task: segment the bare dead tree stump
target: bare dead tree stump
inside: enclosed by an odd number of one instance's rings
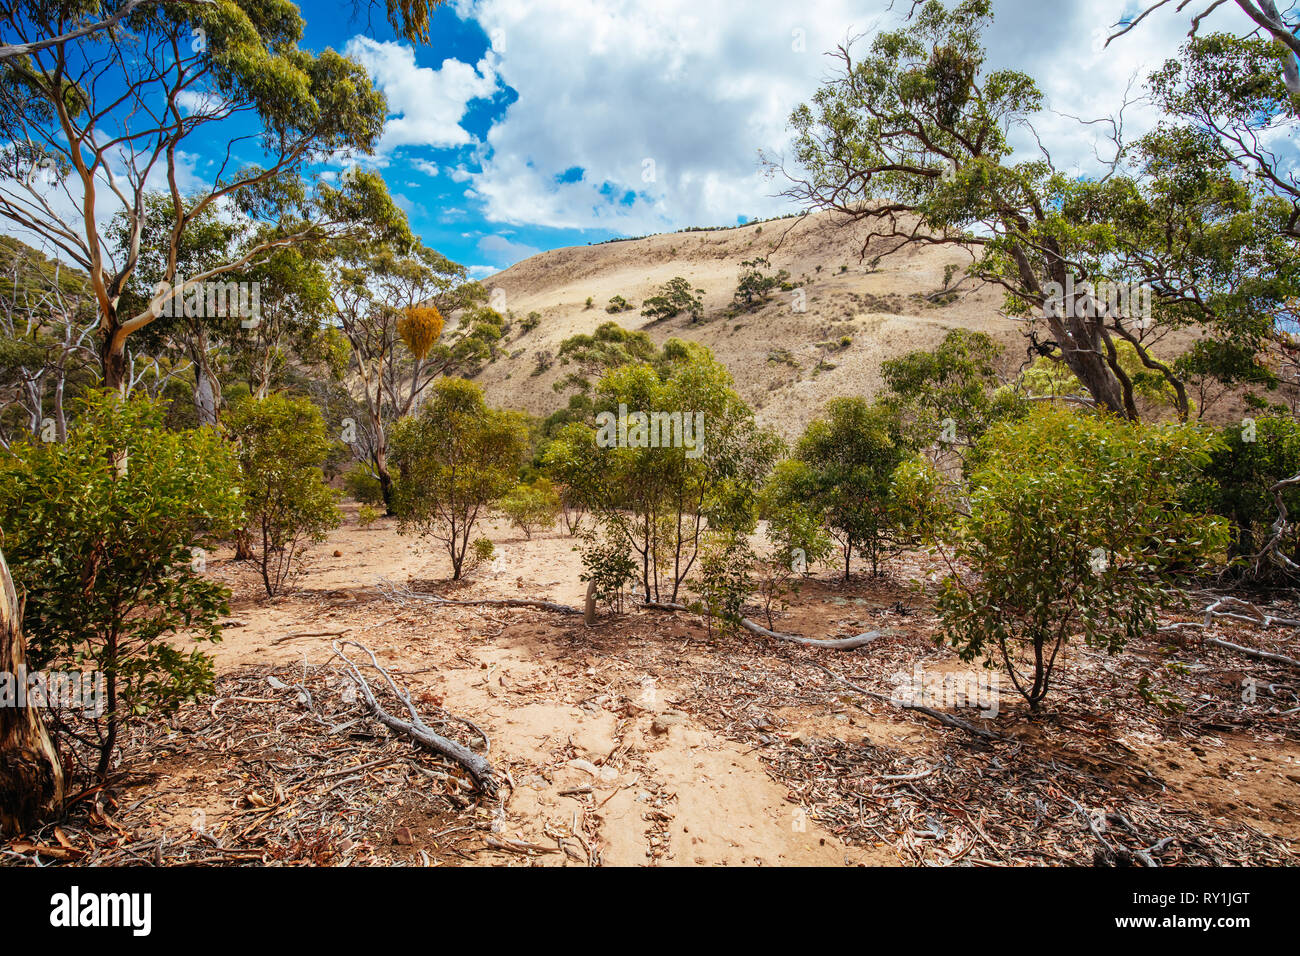
[[[587,626],[594,626],[596,623],[596,583],[594,579],[589,582],[586,594],[584,610],[584,621]]]
[[[15,836],[55,816],[61,811],[65,797],[65,779],[58,755],[38,710],[30,707],[2,706],[0,710],[0,834]],[[2,552],[0,552],[0,672],[15,683],[26,680],[27,659],[16,592]]]

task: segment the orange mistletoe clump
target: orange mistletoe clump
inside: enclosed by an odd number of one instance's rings
[[[423,360],[438,340],[444,326],[444,320],[437,308],[430,306],[414,306],[407,309],[398,324],[397,330],[401,339],[418,360]]]

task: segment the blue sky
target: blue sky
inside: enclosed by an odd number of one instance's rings
[[[434,14],[431,43],[416,46],[396,39],[386,21],[355,16],[347,0],[305,0],[305,47],[335,47],[360,61],[389,99],[390,117],[376,156],[362,161],[379,169],[425,243],[467,266],[479,278],[541,250],[702,225],[728,225],[792,211],[760,169],[758,154],[787,155],[789,112],[812,95],[832,66],[823,53],[842,41],[899,22],[887,0],[746,0],[454,0]],[[1023,69],[1037,77],[1052,106],[1037,125],[1059,166],[1074,164],[1083,176],[1095,165],[1095,127],[1082,127],[1076,117],[1107,116],[1119,106],[1131,76],[1140,78],[1176,52],[1188,29],[1187,15],[1164,10],[1103,52],[1095,40],[1134,6],[1126,0],[1053,0],[1048,18],[1041,0],[997,0],[995,24],[986,38],[993,64]],[[1133,137],[1153,118],[1140,103],[1126,114],[1126,131]],[[1210,28],[1242,28],[1242,15],[1232,7],[1210,19]]]
[[[466,100],[464,111],[455,121],[470,141],[464,145],[446,145],[435,135],[429,141],[396,147],[381,169],[396,199],[410,217],[413,229],[428,245],[484,274],[539,250],[611,238],[613,232],[535,228],[499,230],[468,203],[466,173],[479,170],[473,143],[481,143],[518,95],[512,89],[498,84],[488,96]],[[412,66],[430,86],[446,86],[446,78],[441,75],[444,61],[449,59],[470,65],[478,64],[490,48],[490,38],[474,19],[462,19],[451,5],[434,12],[431,44],[415,45],[399,41],[382,15],[367,18],[364,11],[354,13],[335,0],[307,0],[299,5],[306,23],[303,46],[317,50],[328,46],[343,51],[359,37],[402,48],[410,55]]]

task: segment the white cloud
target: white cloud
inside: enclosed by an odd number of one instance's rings
[[[477,248],[485,257],[495,262],[501,267],[506,267],[540,252],[538,248],[522,243],[514,242],[500,235],[488,235],[478,241]]]
[[[386,96],[391,114],[379,146],[382,153],[404,146],[456,147],[470,144],[473,138],[460,124],[471,101],[491,97],[498,87],[490,55],[474,66],[455,59],[445,59],[438,70],[418,66],[412,48],[393,42],[382,42],[363,36],[355,36],[346,44],[345,53],[363,65]]]
[[[733,4],[680,0],[459,0],[460,15],[475,18],[494,41],[496,75],[519,96],[489,133],[470,195],[482,201],[487,218],[499,222],[572,228],[602,227],[631,234],[786,212],[789,206],[774,196],[781,184],[764,181],[757,168],[757,151],[787,152],[789,111],[812,95],[834,65],[822,54],[850,36],[897,24],[908,4],[835,0]],[[1102,53],[1093,51],[1093,33],[1131,12],[1129,0],[1055,0],[1047,16],[1041,0],[998,0],[994,25],[986,35],[992,66],[1022,68],[1036,77],[1054,110],[1089,118],[1110,114],[1118,107],[1130,76],[1143,77],[1177,49],[1189,26],[1188,14],[1156,15]],[[1099,130],[1051,112],[1041,118],[1041,130],[1059,163],[1088,166]],[[1226,22],[1239,29],[1242,16],[1216,14],[1207,25]],[[1142,126],[1143,110],[1130,110],[1130,133]],[[577,182],[558,179],[575,166],[586,172]],[[652,182],[643,177],[643,160],[654,160]],[[638,197],[631,207],[620,202],[630,190]]]

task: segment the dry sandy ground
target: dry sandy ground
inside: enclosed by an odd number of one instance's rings
[[[260,675],[272,665],[291,680],[295,666],[325,664],[336,632],[369,645],[416,698],[476,722],[491,739],[490,760],[509,782],[500,801],[465,805],[475,840],[448,852],[445,834],[471,830],[464,817],[408,812],[401,796],[428,781],[384,776],[392,804],[382,826],[350,824],[345,844],[373,848],[378,857],[330,860],[552,865],[869,865],[955,861],[997,864],[996,851],[961,845],[952,820],[970,819],[969,832],[1004,847],[1016,862],[1087,862],[1089,833],[1066,804],[1042,833],[1025,833],[1043,800],[1090,800],[1144,826],[1178,825],[1212,848],[1242,840],[1238,860],[1287,861],[1300,845],[1300,740],[1294,715],[1247,720],[1230,704],[1240,682],[1241,659],[1210,658],[1184,690],[1201,721],[1152,719],[1130,691],[1151,647],[1117,660],[1073,653],[1058,690],[1061,715],[1046,724],[1026,721],[1009,706],[996,723],[1016,741],[991,757],[965,735],[911,714],[815,685],[823,668],[888,690],[889,676],[922,661],[931,672],[965,668],[950,651],[934,647],[924,600],[902,579],[840,585],[829,572],[814,582],[778,627],[830,637],[886,626],[894,636],[853,654],[795,649],[784,643],[710,635],[695,616],[640,612],[586,628],[579,619],[533,609],[397,604],[377,586],[387,580],[452,597],[530,597],[579,605],[584,591],[572,539],[556,531],[525,540],[498,522],[486,528],[503,559],[453,586],[445,557],[398,535],[388,519],[362,530],[349,504],[345,525],[307,556],[307,572],[287,595],[267,601],[248,568],[217,558],[209,571],[235,585],[232,614],[215,653],[219,676]],[[248,794],[266,787],[248,767],[234,784],[218,758],[199,760],[180,743],[172,752],[131,756],[150,771],[140,784],[152,821],[183,843],[196,815],[226,834],[249,817]],[[943,809],[946,829],[908,802],[921,784],[887,782],[931,766],[956,774],[950,796],[932,776],[922,805]],[[483,844],[487,821],[499,835],[550,853],[509,853]],[[1004,785],[987,776],[1022,754],[1037,753],[1029,770]],[[1050,764],[1043,790],[1016,796]],[[1155,784],[1154,796],[1132,796],[1138,777]],[[398,827],[411,830],[411,841],[395,846]],[[907,576],[925,577],[925,567],[912,563]],[[1030,821],[1009,811],[1020,800]]]
[[[219,675],[257,664],[319,662],[331,656],[331,637],[289,638],[294,633],[342,630],[376,650],[386,666],[427,672],[407,679],[416,694],[431,692],[453,713],[470,717],[490,734],[494,765],[509,767],[515,786],[505,803],[507,833],[534,844],[551,844],[548,833],[571,828],[583,802],[591,804],[592,836],[604,865],[681,864],[824,865],[897,862],[882,849],[849,849],[800,815],[755,756],[690,719],[680,708],[673,684],[558,634],[555,615],[525,610],[396,607],[376,598],[373,586],[381,580],[437,582],[441,593],[462,596],[536,597],[580,606],[585,593],[580,564],[568,537],[548,534],[527,542],[499,523],[488,526],[502,562],[478,570],[467,588],[446,588],[450,565],[445,557],[398,535],[387,520],[367,529],[347,526],[308,556],[310,571],[292,594],[268,601],[258,595],[247,573],[225,567],[239,582],[232,623],[215,652]],[[695,643],[696,628],[667,619],[655,620],[650,641]],[[488,853],[479,862],[515,862],[513,856]],[[564,855],[538,859],[538,863],[572,863]],[[628,693],[630,702],[611,692],[616,687]]]

